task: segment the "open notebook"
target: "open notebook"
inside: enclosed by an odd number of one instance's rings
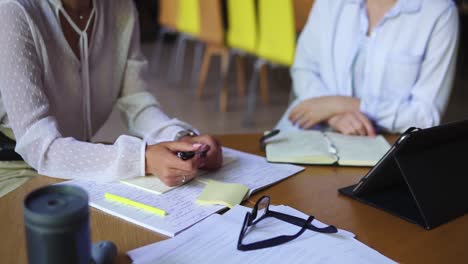
[[[170,187],[166,185],[162,182],[158,176],[138,176],[140,177],[129,178],[131,179],[121,180],[120,182],[130,186],[154,193],[155,194],[161,194],[177,188],[179,186]],[[229,154],[224,154],[223,161],[223,167],[235,161],[237,159],[233,156],[229,156]],[[199,177],[208,173],[208,171],[199,171],[195,180],[207,184]]]
[[[271,162],[275,162],[305,164],[320,164],[322,165],[335,164],[346,166],[374,166],[384,155],[390,148],[389,143],[381,136],[374,137],[354,136],[350,136],[332,132],[308,131],[283,131],[267,141],[266,152],[267,160]]]

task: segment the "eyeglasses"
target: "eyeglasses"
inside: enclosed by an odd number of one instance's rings
[[[262,196],[256,203],[251,212],[247,212],[244,220],[237,245],[237,249],[243,251],[247,251],[273,247],[290,241],[298,237],[308,229],[320,233],[337,233],[337,228],[331,225],[324,227],[318,227],[311,224],[315,216],[309,216],[306,220],[298,217],[274,211],[269,210],[270,198],[269,196]],[[244,238],[248,229],[251,228],[256,224],[267,217],[272,217],[300,227],[302,228],[294,235],[283,235],[268,239],[248,244],[243,244],[242,241]]]

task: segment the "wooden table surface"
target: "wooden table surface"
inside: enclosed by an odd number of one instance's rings
[[[337,189],[355,183],[367,172],[369,168],[359,168],[320,166],[308,166],[306,170],[252,196],[246,204],[251,205],[262,195],[270,195],[272,199],[272,204],[285,204],[312,215],[322,221],[350,231],[357,235],[357,239],[396,261],[407,263],[468,263],[468,215],[456,219],[433,230],[429,231],[382,211],[347,198],[338,194]],[[0,210],[1,214],[0,225],[0,249],[1,263],[26,263],[26,252],[24,234],[22,207],[23,200],[27,193],[36,188],[61,181],[56,179],[45,177],[38,177],[31,180],[13,192],[0,199]],[[92,208],[91,213],[91,232],[93,241],[104,240],[111,240],[117,244],[119,251],[117,263],[130,263],[129,258],[125,255],[126,251],[167,238],[163,236]],[[264,155],[258,148],[258,141],[259,135],[224,135],[218,137],[225,146],[255,154]]]

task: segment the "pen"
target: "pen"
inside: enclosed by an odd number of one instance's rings
[[[122,204],[129,205],[138,208],[143,209],[161,216],[166,216],[167,212],[161,209],[141,203],[134,201],[130,199],[113,194],[109,193],[105,193],[105,198],[112,201],[118,202]]]
[[[261,137],[259,141],[260,145],[260,149],[263,151],[265,151],[266,147],[266,140],[270,139],[270,138],[275,136],[276,135],[280,133],[280,131],[279,129],[275,129],[270,131],[265,132],[265,134]]]
[[[186,160],[188,160],[194,157],[195,156],[195,152],[193,151],[189,151],[185,152],[183,151],[179,151],[178,153],[177,151],[177,156],[181,159],[185,161]]]
[[[185,161],[186,160],[188,160],[192,158],[198,153],[200,153],[200,157],[205,158],[207,154],[207,151],[198,152],[192,151],[178,151],[176,155],[181,159]]]

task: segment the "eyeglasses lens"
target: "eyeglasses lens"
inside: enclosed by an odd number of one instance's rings
[[[256,208],[256,213],[252,216],[256,217],[253,219],[253,223],[254,222],[260,219],[267,213],[270,201],[270,198],[267,196],[263,196],[260,201],[258,201]]]

